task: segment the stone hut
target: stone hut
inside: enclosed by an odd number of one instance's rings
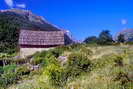
[[[20,55],[21,57],[25,57],[33,54],[37,52],[44,51],[42,50],[47,50],[54,47],[59,46],[66,45],[72,43],[72,41],[66,33],[65,35],[65,32],[61,30],[57,31],[40,31],[26,30],[22,29],[21,31],[20,29],[19,39]]]

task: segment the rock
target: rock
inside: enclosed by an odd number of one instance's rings
[[[65,56],[59,56],[58,59],[61,63],[63,66],[64,62],[65,64],[68,59],[66,56]]]

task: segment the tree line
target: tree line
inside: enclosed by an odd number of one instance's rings
[[[91,44],[96,44],[105,45],[109,45],[115,43],[125,43],[126,42],[124,34],[119,34],[116,39],[113,39],[113,37],[109,30],[103,30],[99,35],[98,37],[94,36],[90,36],[85,39],[84,42],[84,43]]]

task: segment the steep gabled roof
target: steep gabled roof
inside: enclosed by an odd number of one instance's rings
[[[24,30],[20,30],[19,43],[21,45],[64,45],[65,44],[64,39],[64,32],[62,31],[38,31]]]

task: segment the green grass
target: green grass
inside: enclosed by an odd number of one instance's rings
[[[21,80],[16,84],[11,85],[8,89],[133,89],[133,46],[124,45],[110,46],[105,46],[75,45],[76,46],[71,45],[73,46],[64,47],[58,48],[60,49],[51,50],[48,52],[37,53],[34,58],[38,58],[34,61],[34,64],[37,64],[41,62],[42,66],[40,70],[32,72]],[[86,71],[79,68],[85,67],[84,66],[84,62],[80,61],[74,62],[75,61],[72,62],[73,57],[79,59],[81,58],[81,60],[85,58],[90,60],[91,65],[89,71]],[[67,56],[70,63],[75,64],[68,67],[68,64],[62,65],[57,60],[59,55]],[[74,73],[78,73],[78,76],[77,74],[72,77],[68,76],[70,72],[67,71],[71,69],[69,68],[72,68],[72,74]],[[80,56],[78,53],[80,53],[87,57],[84,57]],[[72,58],[72,60],[69,56],[70,54]],[[73,56],[77,55],[77,57]],[[80,67],[81,65],[82,63],[82,67]],[[64,79],[62,78],[67,77]],[[64,81],[61,80],[63,79]]]

